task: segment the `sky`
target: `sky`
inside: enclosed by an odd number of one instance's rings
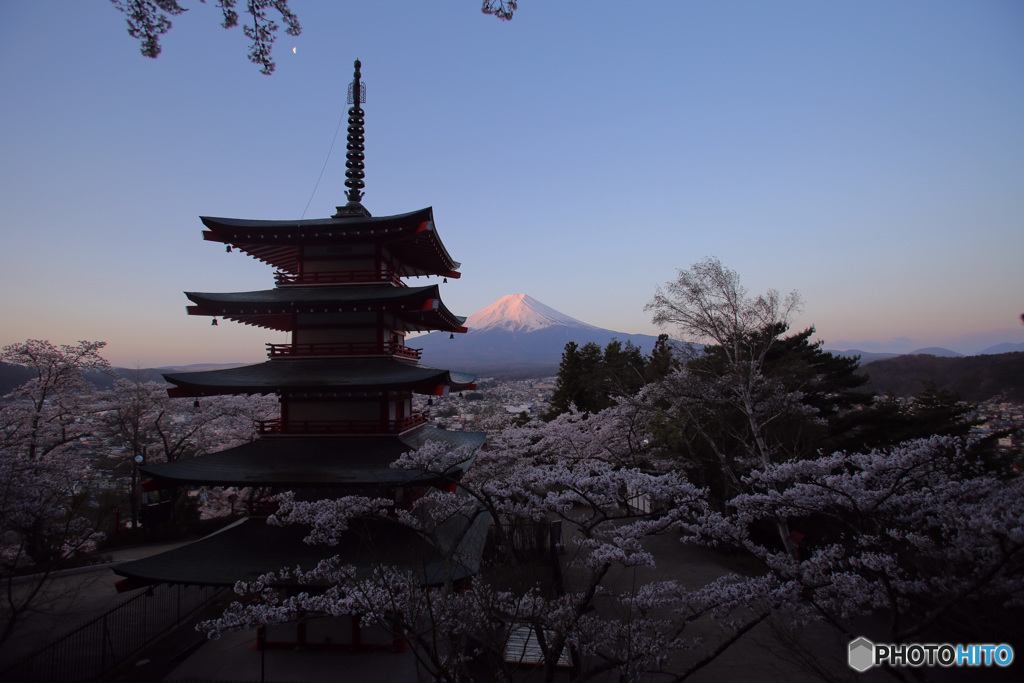
[[[899,352],[938,345],[968,354],[1001,342],[1024,342],[1024,2],[915,2],[524,0],[510,23],[480,14],[478,0],[291,0],[304,30],[299,37],[278,34],[275,75],[265,77],[246,58],[248,42],[239,28],[223,30],[215,5],[185,0],[157,60],[143,58],[121,15],[106,0],[36,0],[0,3],[0,345],[37,337],[57,343],[105,339],[107,359],[121,367],[260,361],[265,343],[285,341],[278,333],[186,315],[184,291],[245,291],[273,287],[270,267],[201,239],[200,215],[270,219],[321,218],[344,203],[344,132],[329,154],[357,57],[367,88],[367,208],[378,217],[433,206],[438,231],[464,276],[441,287],[448,309],[466,317],[508,294],[523,293],[586,323],[627,333],[659,333],[644,308],[658,285],[710,254],[738,272],[750,293],[798,290],[806,303],[794,326],[813,326],[827,348]]]

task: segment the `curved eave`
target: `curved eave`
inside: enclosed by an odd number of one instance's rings
[[[463,475],[484,443],[486,434],[481,432],[449,432],[431,424],[403,435],[381,438],[278,437],[271,439],[261,439],[209,455],[167,463],[139,466],[141,471],[165,485],[222,486],[268,486],[281,488],[326,487],[346,488],[351,486],[387,488],[451,483]],[[421,447],[430,441],[445,443],[453,449],[466,445],[474,449],[474,455],[443,473],[392,468],[391,464],[404,453]]]
[[[432,207],[419,210],[400,215],[377,217],[339,217],[293,221],[240,219],[200,216],[207,229],[203,233],[204,239],[233,246],[287,273],[297,274],[300,246],[369,243],[388,244],[403,265],[402,274],[406,276],[434,275],[458,278],[461,264],[451,258],[434,228]]]
[[[474,388],[475,375],[416,365],[393,359],[320,359],[286,360],[278,359],[259,364],[221,370],[163,375],[166,381],[174,385],[168,392],[171,397],[195,397],[211,395],[264,394],[308,394],[321,398],[344,397],[356,392],[407,391],[429,395],[438,395],[446,388],[450,391],[459,391]]]
[[[407,314],[399,317],[400,322],[405,323],[396,329],[407,332],[425,332],[436,331],[458,333],[466,333],[469,329],[460,324],[466,318],[456,317],[450,319],[439,317],[428,312],[417,315]],[[290,314],[255,314],[223,315],[225,319],[247,325],[278,331],[289,332],[295,330],[294,317]],[[188,314],[197,315],[221,315],[223,314],[192,310],[190,306]]]
[[[195,305],[187,307],[188,315],[220,316],[245,324],[283,331],[290,331],[295,328],[294,314],[374,312],[389,313],[405,323],[406,331],[431,331],[465,332],[464,317],[456,316],[442,303],[437,285],[411,288],[386,286],[371,286],[316,288],[300,288],[294,287],[238,293],[218,293],[184,292]]]

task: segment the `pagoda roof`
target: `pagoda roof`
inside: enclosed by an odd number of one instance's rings
[[[327,398],[359,392],[406,390],[429,395],[438,395],[443,388],[456,391],[474,388],[475,375],[422,366],[390,358],[318,358],[301,360],[277,359],[258,364],[218,370],[183,373],[164,374],[165,381],[175,385],[168,393],[174,397],[187,397],[224,394],[287,394],[298,397],[305,393],[314,398]]]
[[[377,243],[388,245],[401,263],[401,276],[437,275],[458,278],[461,264],[450,257],[434,227],[432,206],[400,215],[376,217],[340,214],[330,218],[302,220],[254,220],[200,216],[207,229],[203,233],[204,239],[231,245],[285,272],[298,273],[300,248],[305,246]]]
[[[374,518],[351,523],[349,529],[341,534],[335,546],[306,544],[303,540],[311,529],[305,525],[272,526],[260,518],[248,518],[205,538],[161,554],[118,565],[113,572],[142,584],[160,583],[215,586],[234,586],[237,581],[253,581],[262,575],[288,567],[315,568],[320,561],[336,556],[357,568],[357,579],[369,578],[375,566],[395,566],[417,572],[425,585],[441,585],[445,579],[445,563],[441,554],[432,542],[412,529],[389,520]],[[469,519],[463,516],[451,520],[439,529],[438,545],[458,545],[453,555],[451,578],[457,581],[477,574],[490,519],[486,512]],[[274,585],[307,585],[292,579]]]
[[[480,449],[487,435],[482,432],[462,432],[448,431],[432,425],[426,425],[400,436],[369,438],[283,437],[258,439],[240,446],[200,457],[144,466],[138,468],[147,475],[169,483],[188,483],[198,486],[250,486],[340,488],[361,485],[388,487],[437,483],[441,479],[459,478],[471,464],[471,459],[452,468],[442,476],[420,470],[400,469],[389,467],[403,453],[420,448],[429,441],[445,443],[453,449],[463,446]]]
[[[283,331],[294,330],[294,313],[348,313],[367,310],[389,312],[404,322],[406,331],[429,331],[466,332],[464,317],[454,315],[441,301],[438,284],[419,287],[400,287],[389,285],[353,285],[330,287],[289,287],[246,292],[222,293],[185,292],[186,296],[197,305],[187,307],[189,315],[220,316],[246,324]]]

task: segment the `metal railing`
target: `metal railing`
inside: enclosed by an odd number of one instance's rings
[[[228,589],[223,587],[175,586],[160,584],[132,597],[91,621],[64,635],[0,673],[0,680],[30,683],[60,683],[99,679],[108,672],[129,659],[158,637],[181,623]]]

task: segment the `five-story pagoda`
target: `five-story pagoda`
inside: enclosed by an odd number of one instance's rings
[[[430,424],[425,414],[412,409],[412,394],[438,395],[474,388],[474,376],[420,365],[420,352],[406,344],[406,334],[422,331],[466,332],[463,321],[444,306],[437,285],[410,287],[403,280],[413,276],[459,277],[460,264],[451,258],[436,232],[431,208],[399,215],[374,217],[362,206],[365,86],[356,60],[354,81],[350,86],[347,167],[347,202],[332,218],[307,220],[250,220],[203,217],[205,239],[242,251],[276,268],[274,289],[235,293],[185,293],[192,303],[187,312],[291,333],[290,344],[268,344],[269,361],[231,369],[165,375],[171,396],[197,398],[216,395],[273,394],[279,397],[280,417],[262,424],[256,441],[200,458],[140,467],[156,486],[259,487],[269,492],[294,491],[297,498],[318,499],[353,494],[391,498],[396,506],[406,506],[430,486],[449,488],[466,467],[440,474],[389,467],[399,455],[432,441],[477,449],[483,446],[485,434],[447,431]],[[256,515],[214,536],[168,553],[123,565],[116,570],[133,585],[158,582],[228,586],[286,566],[312,567],[322,557],[340,554],[345,562],[361,566],[384,561],[420,570],[426,584],[469,577],[477,571],[487,520],[466,521],[474,528],[457,530],[461,546],[455,571],[431,541],[397,525],[376,521],[370,534],[355,535],[328,549],[301,542],[309,529],[271,526]]]

